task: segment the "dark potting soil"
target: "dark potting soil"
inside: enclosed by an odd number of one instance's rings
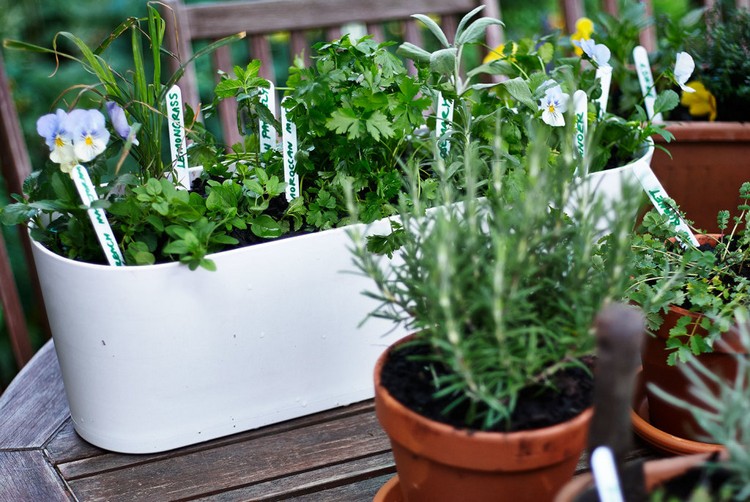
[[[721,468],[711,469],[701,466],[692,468],[680,476],[674,478],[659,486],[657,490],[664,494],[663,500],[690,500],[690,496],[700,487],[710,495],[710,500],[728,500],[731,498],[719,498],[722,489],[730,477],[729,471]]]
[[[442,412],[451,401],[450,396],[439,399],[434,398],[435,391],[430,363],[418,360],[429,354],[429,349],[426,345],[406,344],[391,351],[382,369],[381,383],[396,400],[425,417],[463,429],[480,429],[480,424],[465,424],[467,406],[455,407],[447,416]],[[552,380],[556,390],[544,387],[522,391],[508,428],[505,423],[498,424],[493,430],[500,432],[510,432],[544,427],[563,422],[574,417],[593,404],[593,379],[589,373],[580,368],[570,368],[553,375]],[[447,369],[433,366],[434,370],[439,374]]]

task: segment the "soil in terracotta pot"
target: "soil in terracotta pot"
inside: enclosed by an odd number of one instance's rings
[[[705,467],[696,467],[689,470],[680,476],[672,479],[662,485],[655,490],[663,494],[662,500],[690,500],[690,496],[700,487],[710,495],[710,500],[731,500],[731,497],[727,498],[723,498],[719,497],[720,492],[730,477],[730,473],[725,469],[709,469]]]
[[[426,362],[414,359],[428,355],[428,347],[421,345],[407,344],[391,352],[382,369],[381,382],[393,397],[409,408],[430,419],[451,425],[457,428],[467,428],[465,421],[466,407],[455,407],[449,415],[443,415],[443,411],[452,400],[448,397],[440,399],[434,399],[435,388],[432,384],[432,374]],[[522,393],[512,416],[510,428],[506,428],[504,423],[498,424],[494,430],[501,432],[508,432],[546,427],[571,419],[593,404],[593,377],[582,368],[571,368],[556,374],[552,378],[557,392],[548,388],[530,389]],[[473,429],[480,429],[479,423],[467,427]],[[441,369],[434,369],[439,373]]]

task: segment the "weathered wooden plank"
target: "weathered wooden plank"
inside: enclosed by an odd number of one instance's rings
[[[285,499],[303,499],[319,501],[324,500],[371,500],[379,488],[395,471],[392,454],[388,452],[364,458],[354,460],[252,485],[237,488],[227,492],[211,494],[195,500],[206,502],[226,502],[252,500],[258,502]]]
[[[334,421],[291,430],[280,434],[265,435],[250,440],[136,465],[127,468],[104,472],[99,471],[99,457],[58,466],[78,497],[85,500],[160,500],[193,497],[205,494],[207,489],[219,492],[327,466],[356,458],[386,452],[390,449],[389,441],[380,428],[373,413],[347,417]],[[71,480],[71,471],[81,470],[101,473]]]
[[[415,13],[449,14],[471,10],[477,3],[473,0],[413,0],[406,2],[399,0],[382,0],[378,2],[352,2],[348,0],[263,0],[255,2],[225,2],[194,5],[189,12],[189,16],[192,35],[195,39],[216,38],[244,31],[249,35],[279,31],[302,30],[332,26],[339,26],[349,22],[365,20],[372,23],[406,18]]]
[[[261,436],[282,434],[290,430],[324,423],[346,417],[373,413],[374,407],[372,399],[347,406],[341,407],[256,429],[166,452],[144,455],[124,455],[103,450],[86,442],[75,432],[70,419],[65,423],[45,447],[48,456],[54,465],[59,465],[67,478],[82,477],[104,471],[115,470],[142,463],[179,456],[211,448],[219,448],[228,444],[251,440]],[[87,458],[88,462],[76,462]]]
[[[53,343],[49,341],[39,351],[15,378],[0,398],[0,450],[40,448],[70,415]]]
[[[8,451],[0,452],[0,500],[7,501],[39,501],[52,502],[73,500],[73,498],[65,488],[64,484],[46,461],[41,450],[28,450],[26,451]]]

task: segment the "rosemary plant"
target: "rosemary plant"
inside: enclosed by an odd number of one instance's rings
[[[375,290],[366,293],[381,303],[372,316],[388,318],[417,332],[415,343],[430,347],[426,363],[433,367],[435,397],[450,397],[445,414],[461,409],[466,425],[475,429],[507,429],[520,393],[526,388],[550,386],[550,376],[565,368],[582,365],[581,358],[594,349],[590,329],[594,316],[608,299],[619,299],[624,292],[628,276],[628,233],[632,224],[619,216],[637,197],[628,197],[609,211],[574,175],[576,160],[570,142],[555,152],[548,147],[550,129],[531,119],[525,125],[534,141],[520,168],[511,168],[507,159],[498,154],[485,167],[474,140],[463,143],[462,160],[466,191],[456,192],[450,179],[454,171],[437,162],[442,207],[425,212],[418,196],[416,166],[412,166],[412,205],[401,207],[400,218],[404,230],[403,245],[391,266],[381,267],[381,257],[368,252],[361,236],[354,235],[354,261],[361,272],[374,280]],[[486,197],[477,198],[478,187],[483,181],[475,175],[488,169],[492,173]],[[596,226],[602,217],[608,220],[612,233],[603,240]],[[497,126],[501,130],[505,123],[498,115]],[[562,207],[579,208],[566,214]]]

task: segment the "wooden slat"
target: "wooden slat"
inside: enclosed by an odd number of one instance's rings
[[[66,422],[44,448],[53,464],[60,465],[68,477],[81,477],[109,470],[123,469],[135,465],[198,452],[210,448],[220,448],[226,445],[244,441],[249,441],[264,436],[283,434],[291,430],[310,427],[349,417],[354,417],[373,413],[374,407],[370,400],[363,402],[341,407],[229,436],[167,452],[141,455],[123,455],[102,450],[85,442],[75,432],[70,421]],[[77,462],[88,458],[88,462]]]
[[[377,2],[352,2],[348,0],[262,0],[255,2],[224,2],[205,4],[197,4],[190,6],[189,17],[193,37],[197,39],[208,38],[217,38],[244,31],[249,35],[279,31],[302,30],[332,26],[337,26],[356,21],[380,22],[406,18],[415,13],[429,13],[438,14],[453,13],[463,10],[467,12],[477,4],[474,0],[411,0],[407,3],[400,0],[381,0]],[[252,26],[246,22],[247,18],[253,20]]]
[[[234,99],[225,99],[220,102],[218,106],[219,110],[219,116],[224,137],[224,141],[228,147],[242,141],[242,136],[237,127],[237,118],[238,106],[236,100]],[[231,75],[233,66],[229,46],[221,46],[212,55],[214,62],[214,69],[222,71]],[[217,74],[216,81],[220,80]]]
[[[7,248],[2,234],[0,231],[0,286],[0,299],[6,326],[8,330],[11,346],[18,368],[21,369],[31,358],[33,354],[26,322],[25,314],[23,310]]]
[[[177,56],[178,60],[170,58],[169,63],[173,73],[182,61],[186,61],[193,53],[191,44],[194,37],[188,17],[184,9],[176,6],[177,0],[163,0],[164,9],[162,15],[165,21],[166,27],[164,42],[166,48]],[[200,101],[198,89],[198,82],[194,64],[190,64],[185,68],[185,72],[179,83],[183,93],[183,100],[196,110]]]
[[[22,451],[4,452],[0,451],[0,500],[7,501],[39,501],[50,502],[74,500],[52,468],[47,464],[41,451]]]
[[[46,343],[16,377],[0,398],[0,451],[4,450],[42,447],[53,434],[69,417],[69,411],[53,343],[51,341]]]
[[[269,501],[292,497],[296,500],[363,500],[370,500],[386,480],[396,472],[392,454],[388,452],[344,463],[324,467],[243,487],[197,499],[206,502],[225,502],[239,500]]]
[[[67,464],[57,466],[80,499],[127,500],[163,500],[207,495],[206,490],[218,493],[235,488],[265,482],[282,477],[387,452],[391,446],[372,413],[315,425],[278,434],[258,437],[250,441],[228,444],[220,448],[212,448],[153,462],[147,462],[120,470],[100,472],[99,458],[77,462],[75,468],[80,471],[90,471],[94,474],[81,478],[71,479],[71,466]]]

